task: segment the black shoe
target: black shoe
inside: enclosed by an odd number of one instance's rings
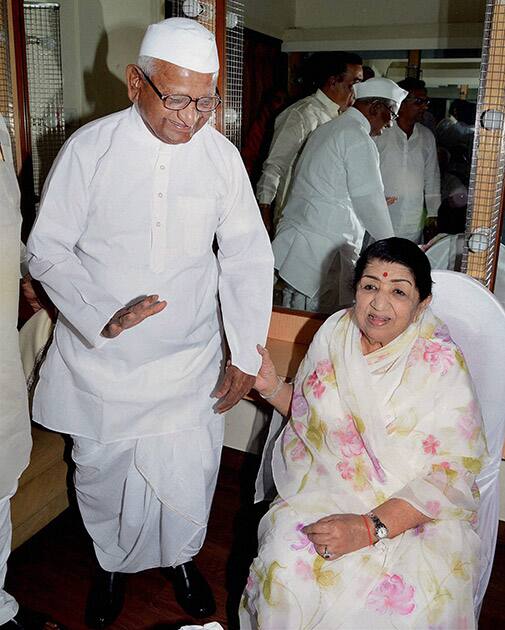
[[[56,622],[48,615],[36,612],[26,608],[20,607],[17,614],[10,620],[0,626],[1,630],[44,630],[45,628],[59,630],[64,630],[64,626]]]
[[[185,612],[195,618],[203,618],[212,615],[216,609],[215,601],[209,585],[201,574],[192,560],[167,571],[168,576],[172,581],[176,600]]]
[[[105,628],[114,622],[119,615],[123,607],[126,581],[126,573],[110,572],[100,569],[90,591],[87,602],[85,616],[85,621],[87,626],[98,630]]]

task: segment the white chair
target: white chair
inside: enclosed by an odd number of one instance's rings
[[[464,234],[458,234],[450,235],[448,234],[435,241],[425,252],[430,262],[432,269],[460,269],[464,246]]]
[[[477,281],[462,273],[445,270],[432,270],[432,277],[434,282],[432,307],[435,314],[447,324],[452,337],[464,354],[476,391],[482,412],[490,460],[477,478],[481,496],[478,531],[482,541],[481,560],[481,573],[474,596],[474,604],[477,620],[479,615],[482,602],[490,578],[495,550],[499,517],[499,475],[502,450],[505,438],[505,311],[493,294]]]

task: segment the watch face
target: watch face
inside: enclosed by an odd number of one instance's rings
[[[386,526],[381,526],[376,529],[376,534],[379,539],[387,538],[389,533],[389,532]]]

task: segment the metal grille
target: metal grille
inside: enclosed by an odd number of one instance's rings
[[[243,48],[244,3],[238,0],[226,0],[226,97],[224,117],[224,129],[226,137],[239,149],[241,141],[242,107]]]
[[[24,2],[24,10],[28,85],[30,108],[30,121],[33,159],[34,193],[39,196],[45,179],[54,160],[65,139],[64,111],[63,106],[63,82],[61,58],[59,3],[46,3],[40,4]]]
[[[8,18],[7,9],[7,0],[0,0],[0,111],[10,132],[12,145],[12,151],[14,159],[16,159],[14,128],[14,116],[13,93],[9,48]]]
[[[490,287],[497,251],[498,235],[505,163],[504,143],[505,133],[505,0],[488,0],[485,19],[480,82],[476,119],[474,144],[469,189],[469,199],[466,232],[467,247],[463,259],[463,271]]]
[[[242,107],[242,87],[244,2],[237,0],[226,0],[226,64],[226,88],[225,100],[223,104],[223,127],[224,135],[239,148],[241,139]],[[216,33],[216,0],[171,0],[165,4],[167,17],[183,17],[195,19],[212,32]],[[215,126],[216,119],[214,114],[209,122]]]

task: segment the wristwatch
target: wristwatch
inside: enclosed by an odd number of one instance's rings
[[[375,534],[379,541],[383,540],[389,536],[389,531],[387,527],[379,518],[376,514],[371,511],[366,514],[372,520],[375,530]]]

